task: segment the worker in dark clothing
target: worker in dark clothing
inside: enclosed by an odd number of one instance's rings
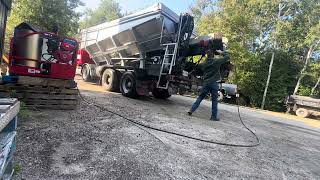
[[[221,78],[220,68],[222,64],[226,63],[229,61],[229,57],[227,53],[223,51],[217,50],[208,50],[207,53],[207,57],[206,61],[202,64],[198,64],[204,73],[204,79],[203,86],[201,92],[196,101],[191,108],[188,113],[189,115],[193,115],[191,114],[196,111],[196,110],[199,106],[202,100],[206,97],[208,93],[211,93],[212,99],[212,114],[210,120],[217,121],[219,121],[217,114],[218,114],[218,100],[217,102],[219,86],[217,80],[218,82]]]

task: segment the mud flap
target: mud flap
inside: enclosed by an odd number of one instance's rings
[[[137,80],[136,85],[136,91],[138,95],[142,96],[149,95],[149,84],[151,84],[147,81],[141,81]]]

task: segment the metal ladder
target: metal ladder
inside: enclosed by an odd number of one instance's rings
[[[162,45],[166,46],[165,53],[162,62],[159,77],[157,84],[157,88],[162,89],[168,89],[169,81],[167,75],[170,75],[172,71],[172,67],[176,65],[175,64],[176,56],[178,48],[178,43],[168,43]]]
[[[161,44],[166,47],[165,53],[163,58],[161,67],[159,77],[157,84],[157,88],[162,89],[168,89],[169,84],[168,75],[170,75],[172,71],[172,67],[175,66],[175,63],[178,50],[180,34],[181,34],[182,23],[182,19],[180,14],[179,27],[178,35],[176,38],[176,42],[173,43]],[[160,42],[162,42],[162,31],[161,33],[161,37]],[[171,50],[170,46],[171,47],[173,47],[173,52],[170,52]],[[165,83],[161,82],[164,80]],[[168,67],[169,65],[169,69],[168,71]]]

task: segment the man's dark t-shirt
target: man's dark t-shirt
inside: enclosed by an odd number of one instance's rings
[[[201,69],[204,73],[204,85],[210,84],[214,82],[216,82],[221,79],[220,70],[221,65],[229,61],[229,55],[226,53],[224,53],[218,57],[211,58],[207,58],[205,62],[203,64],[199,64]]]

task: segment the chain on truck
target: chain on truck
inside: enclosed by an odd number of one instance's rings
[[[81,71],[84,81],[91,81],[99,79],[102,86],[109,91],[115,91],[120,90],[123,95],[129,97],[133,98],[139,95],[146,95],[152,92],[153,96],[157,98],[165,99],[178,92],[183,92],[198,88],[202,81],[198,77],[202,76],[200,71],[193,71],[197,65],[190,57],[200,55],[204,55],[206,50],[210,48],[217,50],[224,50],[222,39],[216,39],[211,36],[204,36],[196,37],[193,33],[194,25],[194,21],[192,16],[188,14],[183,14],[179,16],[159,2],[158,4],[138,12],[113,21],[104,23],[81,30],[81,47],[78,53],[77,62],[81,67]]]

